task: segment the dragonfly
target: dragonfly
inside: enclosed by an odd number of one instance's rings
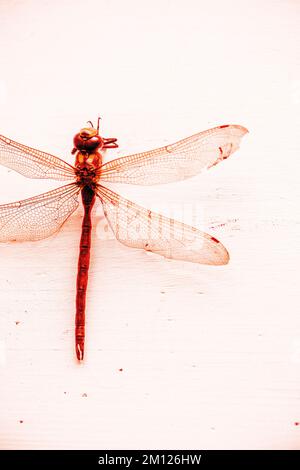
[[[91,121],[74,136],[72,154],[76,157],[74,166],[55,156],[27,146],[0,135],[0,163],[28,178],[49,179],[69,182],[58,188],[21,201],[0,205],[0,242],[19,241],[35,241],[49,237],[58,231],[79,205],[80,192],[84,211],[79,249],[76,292],[75,340],[76,356],[79,362],[84,359],[86,297],[91,247],[92,211],[96,198],[100,199],[105,217],[116,238],[124,245],[145,250],[172,259],[210,265],[226,265],[229,260],[229,253],[222,243],[214,237],[196,228],[142,207],[111,190],[110,183],[122,183],[148,186],[185,180],[196,175],[205,169],[211,168],[226,159],[238,149],[242,138],[248,131],[245,127],[238,125],[221,125],[198,133],[169,145],[143,152],[125,156],[103,163],[103,156],[106,150],[118,147],[117,138],[104,138],[99,134],[99,117],[96,128]]]

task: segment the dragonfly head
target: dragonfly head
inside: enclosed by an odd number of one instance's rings
[[[80,132],[75,135],[73,141],[76,149],[81,151],[92,152],[98,149],[100,149],[104,146],[104,142],[100,135],[99,136],[98,130],[92,127],[88,127],[80,130]]]

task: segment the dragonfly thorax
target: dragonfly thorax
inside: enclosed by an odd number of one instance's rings
[[[99,168],[101,167],[102,159],[100,152],[88,153],[78,151],[76,155],[76,160],[75,165],[76,167],[77,181],[84,184],[95,183],[99,180],[100,176]]]
[[[102,162],[102,157],[100,153],[98,152],[89,153],[83,152],[77,152],[76,156],[76,160],[75,164],[76,168],[77,168],[97,169],[101,166]]]

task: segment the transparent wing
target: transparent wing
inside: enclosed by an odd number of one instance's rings
[[[46,238],[58,231],[67,218],[72,214],[79,205],[78,196],[80,189],[75,183],[70,184],[34,197],[10,204],[0,205],[0,242],[15,241],[32,241]]]
[[[152,185],[180,181],[198,174],[201,170],[209,168],[227,158],[238,149],[241,139],[249,131],[245,128],[238,125],[225,125],[204,131],[182,140],[174,144],[163,147],[153,150],[116,159],[103,165],[100,170],[101,176],[101,181],[147,185]]]
[[[225,247],[215,238],[193,227],[145,209],[113,192],[107,188],[98,185],[97,193],[103,205],[104,213],[117,239],[126,246],[143,249],[156,253],[167,258],[188,261],[196,263],[215,265],[223,265],[228,263],[229,259],[229,255]]]
[[[31,178],[41,178],[39,179],[49,178],[57,180],[70,180],[75,178],[75,168],[57,157],[47,153],[31,148],[0,135],[0,164],[16,171],[24,176]]]

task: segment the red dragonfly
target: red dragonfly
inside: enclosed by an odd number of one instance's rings
[[[8,204],[0,205],[0,242],[17,241],[32,241],[46,238],[57,232],[68,218],[79,206],[79,193],[81,192],[84,213],[80,244],[77,279],[75,332],[75,344],[77,360],[82,361],[84,356],[86,292],[90,259],[91,235],[92,224],[91,213],[97,195],[101,202],[104,213],[112,230],[119,241],[127,246],[144,249],[168,258],[212,265],[226,265],[229,260],[229,255],[225,247],[214,237],[195,228],[146,209],[122,197],[105,186],[105,182],[150,185],[180,181],[198,174],[201,170],[210,168],[228,157],[238,149],[242,137],[249,131],[240,125],[223,125],[201,132],[172,144],[149,151],[122,157],[103,164],[101,150],[118,147],[117,138],[105,138],[99,135],[99,118],[97,128],[89,121],[90,127],[83,128],[74,138],[75,167],[57,157],[24,145],[0,135],[0,164],[12,169],[29,178],[51,179],[64,181],[71,180],[69,184],[31,198]]]

